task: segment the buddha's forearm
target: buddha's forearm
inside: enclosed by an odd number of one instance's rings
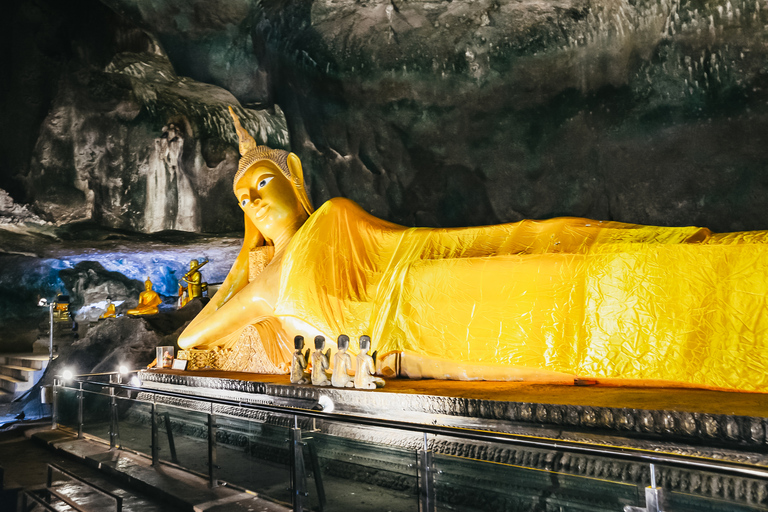
[[[254,321],[258,318],[273,313],[272,309],[261,297],[243,297],[238,294],[213,313],[197,322],[191,323],[179,338],[178,343],[181,348],[189,348],[201,346],[210,346],[215,345],[217,341]]]

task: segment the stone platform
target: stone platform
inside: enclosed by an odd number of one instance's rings
[[[197,396],[307,408],[332,403],[336,413],[395,419],[414,423],[462,427],[679,454],[768,466],[768,395],[676,388],[540,385],[517,383],[391,379],[383,389],[369,391],[290,384],[288,377],[217,371],[148,370],[139,373],[144,388],[172,391]],[[561,475],[563,481],[584,477],[588,496],[600,495],[598,481],[640,489],[649,484],[649,468],[645,465],[561,452],[462,440],[443,436],[430,436],[429,447],[442,462],[441,481],[446,482],[444,499],[472,502],[493,498],[505,502],[530,499],[536,492],[548,493],[549,483],[532,481],[530,469]],[[393,483],[413,471],[399,453],[419,449],[423,442],[422,435],[334,422],[299,420],[300,429],[317,433],[319,457],[333,474],[368,481]],[[682,509],[721,510],[706,500],[728,500],[728,510],[768,510],[768,482],[663,467],[657,469],[659,484],[675,493]],[[271,440],[265,437],[257,451],[278,462],[288,456],[279,446],[286,436],[279,428],[292,427],[294,419],[242,408],[155,395],[156,401],[193,410],[249,419],[276,430]],[[564,496],[564,503],[579,503],[589,510],[616,510],[616,494],[606,504],[588,503],[584,497]],[[192,415],[173,428],[190,436],[202,429]],[[528,482],[517,491],[501,492],[510,477]],[[495,463],[489,474],[487,462]],[[223,436],[234,441],[237,435]]]
[[[479,428],[510,432],[542,430],[556,438],[582,438],[586,435],[614,436],[651,442],[673,442],[762,453],[768,451],[768,394],[743,393],[684,388],[660,388],[594,385],[578,386],[530,384],[515,382],[475,382],[427,380],[390,379],[384,388],[372,391],[290,384],[288,376],[216,371],[147,370],[139,373],[145,387],[163,389],[205,396],[283,403],[301,407],[313,407],[323,395],[332,401],[335,412],[366,415],[410,421]]]

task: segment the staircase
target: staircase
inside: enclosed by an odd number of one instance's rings
[[[48,364],[49,360],[48,354],[32,353],[28,354],[0,354],[0,402],[8,402],[19,396],[34,386],[42,376]]]

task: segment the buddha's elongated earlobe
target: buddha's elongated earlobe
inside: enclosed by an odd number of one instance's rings
[[[294,188],[302,206],[307,213],[311,214],[314,210],[306,191],[304,181],[302,164],[298,156],[291,152],[287,157],[287,165],[291,174],[291,178]]]

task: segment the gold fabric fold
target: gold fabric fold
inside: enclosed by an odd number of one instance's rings
[[[332,199],[315,212],[293,238],[284,258],[276,316],[297,318],[332,340],[341,332],[355,338],[368,333],[380,354],[400,352],[429,361],[445,360],[482,365],[509,365],[588,377],[677,381],[703,387],[768,391],[766,296],[768,292],[768,232],[716,234],[697,227],[667,228],[568,218],[513,223],[486,227],[446,229],[406,228],[372,217],[348,199]]]

